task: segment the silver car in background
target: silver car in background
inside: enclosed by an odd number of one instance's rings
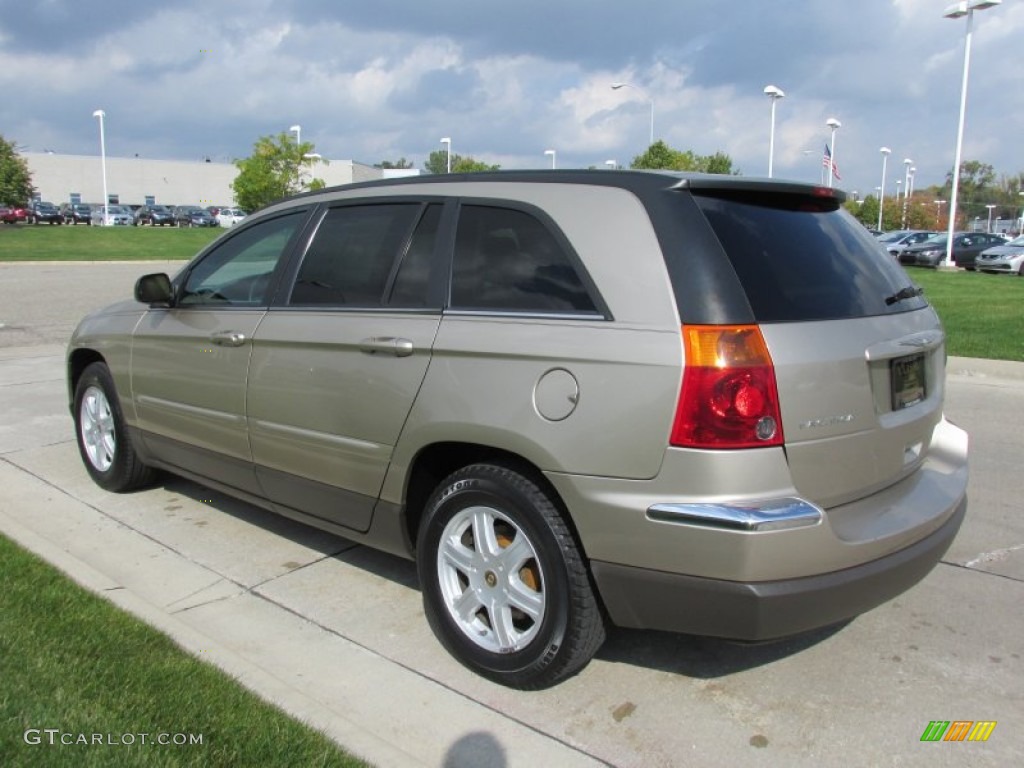
[[[995,246],[984,251],[977,257],[976,268],[980,271],[994,273],[1016,274],[1024,277],[1024,234],[1004,244]]]
[[[84,467],[102,488],[122,492],[154,481],[156,469],[182,475],[298,520],[416,561],[426,616],[438,640],[469,669],[506,685],[529,690],[553,685],[582,669],[604,641],[605,624],[760,641],[843,622],[903,592],[928,574],[952,542],[966,513],[967,435],[944,418],[946,342],[939,317],[904,272],[842,207],[842,191],[795,183],[661,172],[545,171],[432,176],[351,185],[305,194],[270,205],[226,232],[173,277],[146,274],[130,299],[84,318],[71,339],[67,360],[69,402]]]
[[[130,226],[133,221],[133,215],[130,209],[124,206],[112,204],[105,207],[100,204],[93,207],[91,215],[91,224],[95,226]]]

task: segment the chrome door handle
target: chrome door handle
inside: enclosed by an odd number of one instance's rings
[[[211,335],[210,339],[213,344],[222,346],[237,347],[245,343],[246,337],[244,333],[232,331],[221,331]]]
[[[372,337],[361,340],[360,344],[360,351],[369,354],[387,354],[399,357],[411,356],[414,350],[414,346],[412,341],[408,339],[399,337]]]

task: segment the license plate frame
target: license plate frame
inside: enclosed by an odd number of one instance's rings
[[[920,353],[890,360],[891,404],[894,411],[904,410],[926,400],[928,389],[926,377],[925,355]]]

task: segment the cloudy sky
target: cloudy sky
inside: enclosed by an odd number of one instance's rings
[[[967,20],[942,18],[950,0],[281,0],[141,2],[137,0],[0,0],[0,133],[27,151],[98,155],[97,108],[105,110],[108,155],[228,162],[249,154],[256,138],[297,125],[324,157],[372,163],[406,157],[418,166],[450,136],[454,152],[513,169],[548,166],[547,149],[555,149],[559,167],[602,167],[609,158],[623,164],[647,147],[652,99],[656,136],[678,149],[704,154],[724,151],[744,175],[767,175],[770,104],[762,89],[772,83],[786,92],[776,111],[775,176],[817,181],[830,117],[840,120],[835,152],[843,188],[870,194],[881,182],[881,146],[889,146],[887,195],[910,157],[917,168],[916,189],[942,181],[953,165]],[[990,163],[1001,176],[1024,172],[1024,76],[1019,43],[1024,37],[1024,0],[1004,0],[1001,5],[975,13],[964,158]],[[634,86],[613,91],[615,81]]]

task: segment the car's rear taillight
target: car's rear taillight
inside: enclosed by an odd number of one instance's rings
[[[688,325],[682,327],[685,361],[683,380],[670,444],[680,447],[724,449],[774,446],[784,444],[777,387],[773,364],[759,327],[755,325],[725,326],[704,326]]]

